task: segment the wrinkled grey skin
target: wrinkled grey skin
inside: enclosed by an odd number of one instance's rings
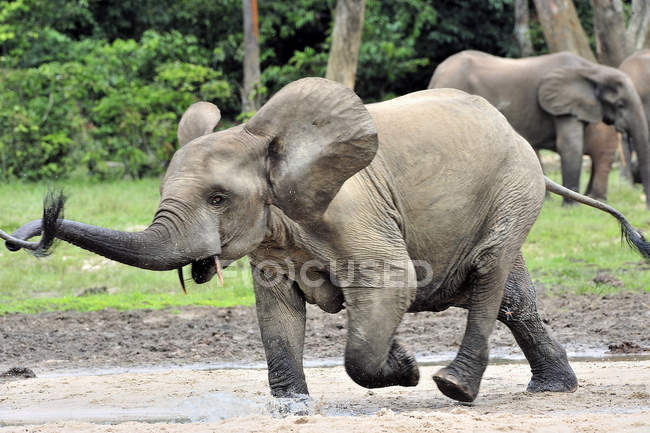
[[[481,98],[453,89],[425,90],[366,107],[351,90],[325,79],[309,78],[290,83],[267,102],[247,124],[194,138],[176,152],[161,184],[161,204],[150,227],[139,233],[123,233],[63,220],[55,236],[114,260],[148,269],[175,269],[192,263],[192,276],[199,284],[213,278],[215,255],[228,262],[248,254],[253,269],[257,311],[268,364],[270,388],[276,397],[308,393],[302,362],[306,302],[315,303],[327,312],[347,311],[349,325],[344,367],[353,380],[364,387],[415,386],[420,374],[412,354],[393,337],[405,312],[440,311],[455,305],[469,310],[465,334],[455,360],[433,376],[442,393],[456,400],[473,401],[488,361],[488,341],[496,319],[508,325],[531,365],[530,391],[574,391],[578,385],[563,348],[547,333],[538,315],[534,290],[520,248],[540,211],[545,195],[545,180],[534,151],[497,110]],[[23,239],[35,234],[32,222],[14,234]],[[347,274],[347,265],[372,262]],[[416,261],[426,262],[432,268],[429,276]],[[391,263],[389,279],[385,277],[382,264]],[[192,130],[206,132],[211,126],[193,125]],[[309,273],[299,271],[308,261],[313,265]],[[323,285],[313,288],[308,282],[321,278]],[[195,112],[191,118],[210,119]]]
[[[641,50],[626,58],[618,68],[629,76],[637,92],[640,96],[647,122],[650,128],[650,50]],[[624,149],[628,152],[627,159],[629,162],[629,147]]]
[[[517,59],[502,58],[476,51],[463,51],[448,58],[437,67],[428,88],[452,87],[482,96],[503,113],[517,131],[536,149],[548,149],[558,152],[561,158],[563,186],[578,192],[584,145],[584,124],[604,122],[615,126],[618,131],[626,134],[638,155],[643,186],[647,197],[646,207],[650,208],[650,149],[648,141],[648,126],[641,101],[629,77],[617,69],[593,63],[567,52]]]
[[[620,64],[619,69],[628,75],[632,82],[641,100],[648,125],[650,126],[650,50],[639,50],[628,57]],[[587,137],[590,128],[588,127],[585,132],[585,146],[604,150],[618,147],[617,138],[612,129],[600,125],[598,133],[592,133]],[[634,181],[641,182],[641,173],[639,165],[632,159],[630,146],[626,139],[621,142],[624,154],[623,159],[625,162],[621,167],[621,172],[623,176],[630,179],[634,178]],[[611,164],[605,168],[604,164],[608,161],[603,161],[603,167],[609,171],[611,168]]]

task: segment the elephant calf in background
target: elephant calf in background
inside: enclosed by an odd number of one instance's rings
[[[487,101],[454,89],[425,90],[377,104],[364,105],[351,89],[325,79],[307,78],[288,84],[267,102],[247,123],[211,134],[219,110],[207,103],[194,104],[184,115],[179,130],[180,149],[175,153],[162,182],[160,205],[151,225],[142,232],[126,233],[57,218],[61,200],[47,206],[43,221],[28,223],[11,236],[0,233],[11,249],[27,248],[41,252],[56,237],[119,262],[152,270],[172,270],[191,265],[193,281],[203,284],[219,272],[220,259],[227,264],[248,254],[252,268],[257,312],[268,365],[269,384],[275,397],[308,393],[303,367],[306,302],[317,304],[326,312],[347,311],[348,323],[345,368],[352,380],[365,387],[414,386],[419,382],[419,370],[412,353],[395,338],[396,330],[406,312],[441,311],[453,306],[469,309],[465,333],[455,359],[432,377],[442,392],[455,400],[474,401],[488,360],[488,341],[497,318],[510,329],[532,367],[529,391],[574,391],[578,383],[563,348],[546,331],[537,312],[535,291],[521,253],[522,245],[543,204],[546,189],[605,210],[618,218],[629,241],[647,256],[650,246],[616,210],[546,180],[532,148]],[[43,232],[40,244],[25,240]]]
[[[638,156],[640,173],[647,200],[646,207],[650,208],[650,144],[648,140],[648,125],[641,100],[629,77],[617,69],[593,63],[568,52],[516,59],[503,58],[476,51],[463,51],[448,58],[437,67],[430,81],[429,88],[455,88],[484,97],[502,112],[515,129],[536,149],[548,149],[558,152],[561,160],[562,180],[564,186],[577,192],[579,188],[582,157],[585,150],[584,139],[585,124],[603,122],[614,125],[617,130],[626,134]]]

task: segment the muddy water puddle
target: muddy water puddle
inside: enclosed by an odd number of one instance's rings
[[[223,370],[257,370],[266,368],[266,362],[261,361],[257,362],[203,362],[180,365],[174,364],[148,366],[77,368],[68,369],[60,368],[51,371],[45,370],[39,372],[38,377],[46,378],[94,375],[98,376],[128,373],[146,373],[161,372],[173,370],[196,371]],[[608,362],[625,361],[637,361],[650,360],[650,352],[619,354],[611,354],[604,350],[587,348],[576,351],[569,351],[568,356],[571,361],[591,362],[604,361]],[[446,351],[434,355],[430,354],[415,354],[416,360],[420,366],[437,366],[446,365],[454,359],[456,352]],[[490,363],[495,365],[506,364],[526,364],[526,359],[519,353],[513,353],[507,350],[493,349],[490,359]],[[343,366],[343,357],[338,357],[318,359],[307,359],[303,361],[304,368],[326,368]]]

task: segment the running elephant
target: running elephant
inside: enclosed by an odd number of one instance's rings
[[[252,266],[257,312],[268,365],[269,383],[274,397],[308,393],[303,364],[306,301],[332,313],[346,308],[348,321],[345,369],[353,380],[364,387],[413,386],[419,382],[419,370],[412,353],[394,337],[405,312],[440,311],[454,305],[469,310],[465,333],[456,358],[432,377],[442,392],[455,400],[474,401],[488,360],[488,339],[498,318],[511,330],[532,367],[529,391],[574,391],[578,384],[563,348],[546,331],[537,312],[535,291],[521,253],[522,245],[543,204],[546,189],[605,210],[618,218],[629,241],[647,256],[650,246],[616,210],[546,180],[533,149],[484,98],[451,89],[424,90],[378,104],[364,105],[352,90],[326,79],[308,78],[291,83],[278,92],[247,123],[211,134],[216,110],[206,103],[191,106],[178,130],[181,147],[175,154],[162,181],[160,205],[151,225],[142,232],[125,233],[58,218],[63,202],[57,198],[45,207],[45,217],[20,228],[12,237],[0,231],[10,249],[27,248],[42,254],[52,239],[58,238],[124,264],[155,270],[178,270],[182,282],[182,268],[190,264],[193,281],[202,284],[221,272],[219,266],[248,255]],[[40,243],[25,240],[43,232]],[[481,153],[490,153],[491,158],[476,158]]]
[[[460,89],[484,97],[503,113],[517,131],[536,149],[548,149],[558,152],[561,160],[562,180],[564,186],[575,191],[579,190],[582,159],[584,151],[584,128],[586,123],[598,123],[602,121],[615,126],[616,130],[626,134],[638,156],[643,187],[647,198],[646,205],[650,210],[650,147],[646,117],[641,100],[629,77],[617,69],[593,63],[575,55],[567,52],[517,59],[502,58],[476,51],[463,51],[448,58],[437,67],[429,84],[429,89],[447,87]]]

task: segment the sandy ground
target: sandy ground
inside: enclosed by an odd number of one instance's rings
[[[306,373],[312,397],[310,402],[277,401],[269,397],[265,369],[240,369],[203,371],[178,369],[103,375],[44,375],[38,378],[9,382],[0,385],[0,432],[60,432],[81,431],[104,432],[330,432],[337,431],[360,432],[561,432],[650,432],[650,360],[599,362],[572,362],[581,384],[573,394],[531,393],[522,392],[529,378],[529,367],[523,363],[492,365],[486,371],[479,397],[471,406],[450,401],[438,391],[430,377],[439,366],[428,366],[421,368],[422,380],[416,388],[389,388],[369,391],[354,384],[340,367],[307,369]],[[299,414],[286,416],[287,409]]]

